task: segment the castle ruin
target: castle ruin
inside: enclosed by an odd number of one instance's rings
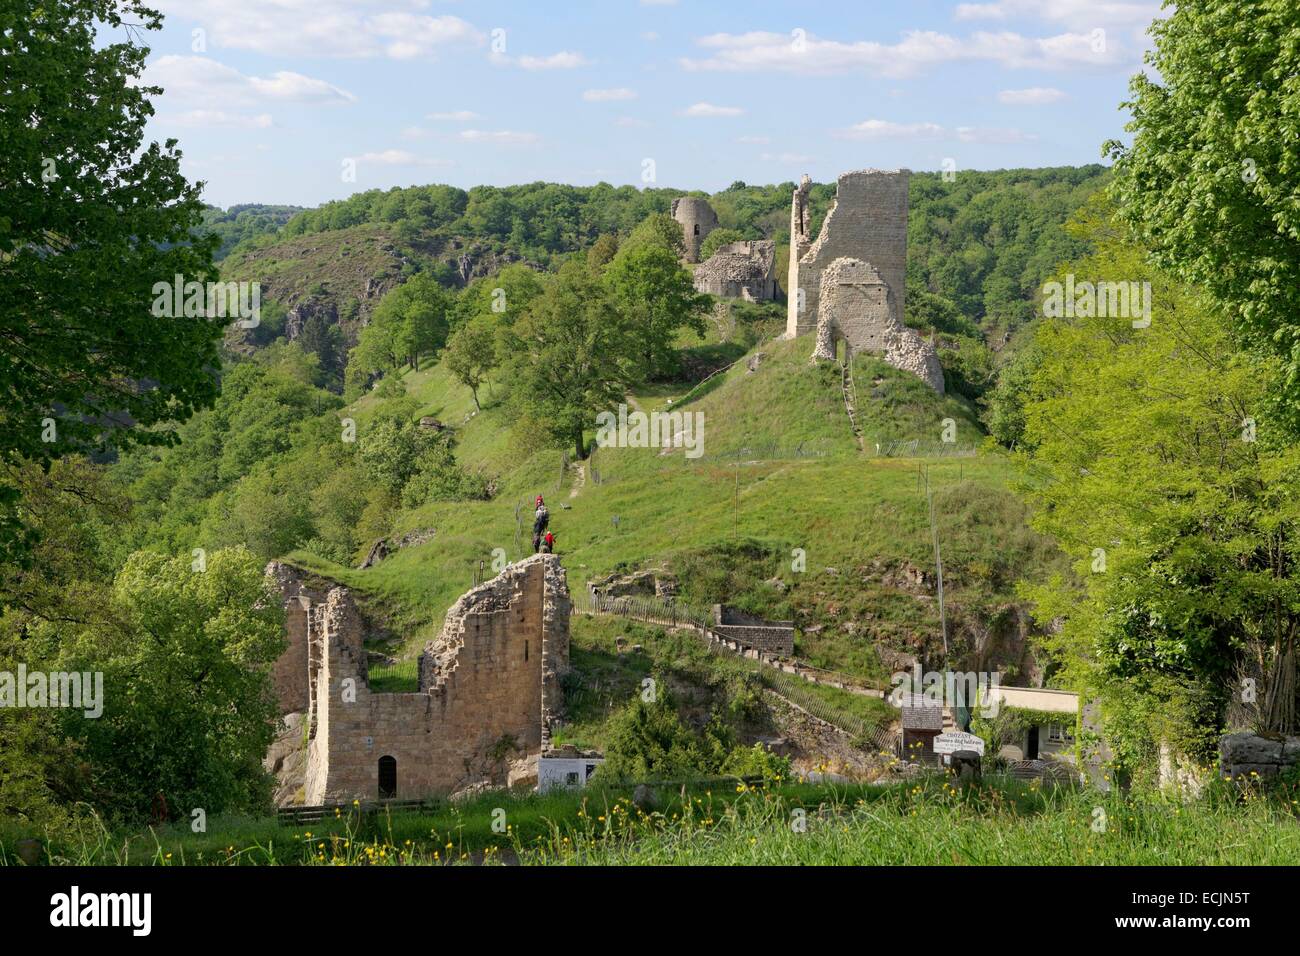
[[[838,177],[836,194],[815,241],[811,235],[810,178],[805,175],[792,195],[786,338],[816,332],[815,360],[835,360],[838,342],[844,341],[849,356],[856,352],[877,352],[890,364],[917,375],[938,393],[944,393],[943,373],[933,346],[904,324],[909,171],[868,170],[847,172]]]
[[[775,275],[776,250],[774,240],[744,240],[720,246],[710,258],[696,267],[694,274],[694,285],[697,291],[704,292],[720,297],[739,298],[752,302],[773,301],[778,293]]]
[[[447,613],[441,634],[420,654],[417,691],[409,693],[378,693],[369,687],[364,621],[348,588],[314,586],[295,570],[273,562],[268,571],[279,581],[285,601],[289,647],[273,671],[284,714],[306,709],[309,739],[302,799],[309,805],[442,795],[502,775],[502,755],[511,751],[537,752],[549,744],[549,727],[561,704],[559,674],[567,667],[570,601],[564,569],[555,555],[535,555],[507,567],[501,574],[464,594]]]
[[[709,203],[701,198],[685,196],[673,199],[670,211],[672,218],[680,224],[683,230],[685,246],[685,260],[690,263],[698,263],[701,245],[705,237],[718,226],[717,215]]]

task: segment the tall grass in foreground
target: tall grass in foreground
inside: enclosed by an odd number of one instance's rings
[[[836,786],[800,784],[701,786],[683,791],[661,787],[656,808],[638,807],[625,787],[539,795],[488,794],[464,804],[451,803],[425,812],[363,817],[345,812],[316,824],[286,826],[270,820],[213,819],[207,834],[192,834],[184,824],[127,836],[104,829],[50,850],[51,862],[85,865],[428,865],[518,863],[529,865],[895,865],[999,864],[1004,865],[1223,865],[1300,863],[1300,793],[1243,791],[1217,783],[1206,797],[1191,803],[1044,787],[993,777],[980,786],[961,787],[941,775],[931,775],[906,784]],[[0,846],[0,864],[14,862],[12,854]]]
[[[812,811],[792,803],[777,793],[759,790],[720,809],[699,800],[669,826],[628,806],[622,816],[572,835],[556,830],[545,850],[519,853],[522,863],[588,865],[1222,865],[1300,864],[1300,823],[1296,818],[1296,802],[1252,796],[1238,802],[1219,796],[1188,805],[1160,800],[1136,801],[1079,791],[1016,792],[1002,789],[964,789],[945,782],[938,789],[919,785],[826,802]]]

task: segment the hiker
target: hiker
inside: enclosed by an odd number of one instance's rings
[[[533,529],[533,541],[535,553],[539,550],[542,538],[547,529],[549,521],[549,513],[544,504],[542,496],[538,495],[536,499],[536,508]]]
[[[554,549],[555,537],[553,533],[548,531],[545,535],[541,547],[541,553],[548,554],[553,553]]]

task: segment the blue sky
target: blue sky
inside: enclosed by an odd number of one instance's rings
[[[759,184],[794,180],[805,171],[821,182],[853,168],[981,169],[1099,162],[1101,142],[1124,135],[1120,103],[1149,43],[1145,33],[1160,4],[1143,0],[992,0],[967,4],[940,0],[825,2],[658,0],[523,2],[408,0],[153,0],[166,15],[164,30],[152,36],[146,80],[165,88],[149,133],[181,140],[187,176],[206,181],[205,200],[224,207],[241,201],[314,205],[365,189],[438,182],[462,186],[547,181],[646,185],[717,191],[737,179]],[[345,180],[348,159],[356,181]]]

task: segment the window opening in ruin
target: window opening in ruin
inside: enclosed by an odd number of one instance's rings
[[[525,642],[525,654],[524,658],[526,662],[529,660],[529,642],[527,639]]]
[[[700,233],[700,228],[698,223],[694,225],[693,230],[693,234],[697,237]]]
[[[389,755],[385,755],[378,760],[378,799],[391,799],[397,796],[397,766],[395,758]]]

